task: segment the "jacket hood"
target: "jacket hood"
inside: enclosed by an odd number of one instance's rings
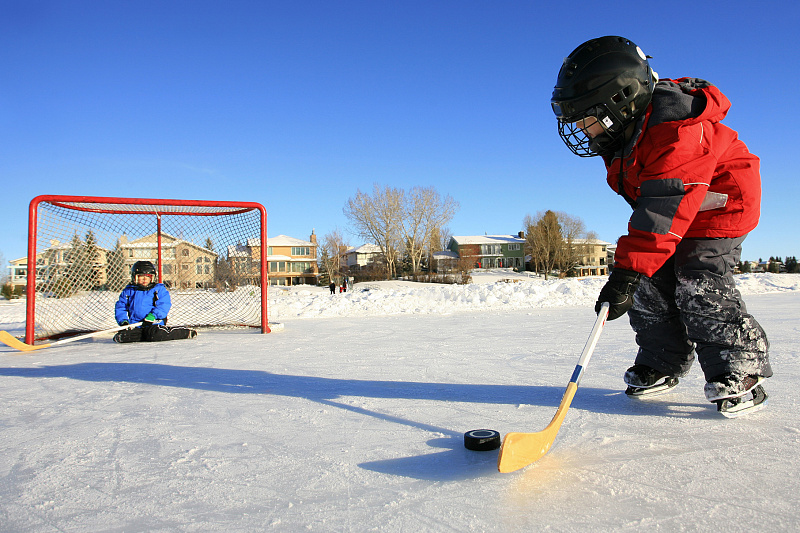
[[[729,100],[714,86],[707,81],[697,78],[681,78],[676,80],[666,79],[659,80],[654,89],[649,111],[640,117],[631,137],[627,142],[622,153],[623,157],[628,157],[638,142],[645,128],[652,128],[662,123],[680,121],[684,124],[694,124],[702,121],[719,122],[725,117],[731,105]],[[614,157],[604,157],[607,167]]]
[[[666,122],[677,121],[684,121],[687,125],[702,121],[719,122],[724,118],[730,108],[730,102],[717,88],[707,81],[697,78],[681,78],[677,80],[660,80],[654,89],[652,108],[648,125],[650,127]]]

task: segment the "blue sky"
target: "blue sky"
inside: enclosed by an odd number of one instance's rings
[[[0,0],[0,170],[3,204],[0,208],[0,250],[7,260],[26,255],[27,207],[32,197],[47,194],[256,201],[268,210],[269,237],[281,234],[307,239],[313,227],[319,237],[334,229],[349,230],[342,209],[348,198],[379,183],[397,187],[430,186],[458,200],[461,207],[449,228],[454,235],[516,233],[525,215],[551,209],[580,217],[602,239],[613,243],[626,229],[629,207],[607,187],[601,160],[575,158],[559,139],[549,100],[561,60],[582,41],[601,35],[624,35],[640,45],[661,77],[700,76],[719,86],[734,104],[726,121],[762,160],[763,195],[761,224],[744,243],[744,258],[800,255],[800,240],[795,233],[800,182],[797,169],[798,63],[795,49],[800,10],[796,2],[699,1],[689,4],[645,2],[405,1],[94,1]]]

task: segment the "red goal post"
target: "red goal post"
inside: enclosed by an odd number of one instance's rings
[[[130,282],[130,268],[137,260],[149,260],[156,266],[159,281],[168,287],[172,300],[168,324],[198,327],[253,326],[268,334],[267,297],[268,280],[266,211],[260,203],[240,202],[43,195],[32,199],[29,208],[27,273],[26,343],[31,344],[36,340],[115,327],[114,305],[122,288]]]

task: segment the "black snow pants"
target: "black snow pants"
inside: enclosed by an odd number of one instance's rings
[[[116,334],[114,340],[121,343],[147,341],[151,342],[173,340],[186,339],[191,337],[192,330],[183,326],[175,327],[169,327],[161,324],[151,323],[151,324],[126,330],[122,330]]]
[[[707,381],[713,381],[715,377],[729,373],[770,377],[772,372],[768,357],[769,344],[765,333],[759,324],[748,312],[733,279],[733,271],[741,256],[741,247],[744,238],[684,239],[678,246],[674,255],[651,277],[644,277],[634,297],[634,304],[628,314],[639,348],[635,361],[669,375],[682,376],[687,374],[696,354]]]

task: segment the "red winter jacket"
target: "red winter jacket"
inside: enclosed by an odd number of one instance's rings
[[[730,102],[718,89],[703,80],[682,77],[677,80],[662,80],[657,83],[651,104],[632,140],[621,157],[605,158],[609,185],[628,200],[634,208],[628,227],[628,234],[619,239],[615,255],[615,266],[650,276],[658,270],[675,251],[677,244],[684,238],[741,237],[755,228],[759,220],[761,190],[758,158],[750,153],[735,131],[720,123],[730,109]]]

